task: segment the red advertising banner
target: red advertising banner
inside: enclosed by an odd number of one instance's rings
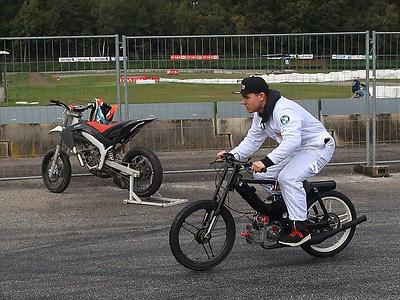
[[[174,54],[170,56],[171,61],[172,60],[219,60],[219,55],[174,55]]]

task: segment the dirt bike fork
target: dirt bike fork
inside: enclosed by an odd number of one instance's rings
[[[49,172],[49,176],[50,178],[53,177],[54,172],[59,155],[62,145],[61,141],[60,143],[57,144],[54,155],[52,160],[51,167]]]

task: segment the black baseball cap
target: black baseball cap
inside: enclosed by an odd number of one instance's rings
[[[251,93],[258,93],[262,92],[267,93],[269,90],[269,86],[263,78],[261,77],[251,76],[253,77],[248,77],[243,79],[241,83],[241,89],[242,90],[233,92],[235,94],[240,94],[245,95]]]

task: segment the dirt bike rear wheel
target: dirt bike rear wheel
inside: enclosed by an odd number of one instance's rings
[[[178,262],[187,268],[198,271],[208,270],[220,264],[227,256],[230,252],[234,244],[235,238],[235,222],[230,212],[226,207],[222,207],[209,236],[206,235],[207,229],[206,224],[213,212],[217,209],[218,203],[210,200],[202,200],[190,204],[181,210],[173,222],[170,230],[169,239],[170,248],[172,253]]]
[[[346,223],[356,219],[356,212],[354,206],[349,198],[345,195],[336,191],[330,191],[321,194],[321,198],[329,214],[335,222],[331,227],[322,229],[322,231],[326,231],[335,229]],[[321,244],[311,245],[305,244],[301,246],[304,251],[315,257],[329,257],[335,255],[343,250],[350,242],[355,232],[355,227],[353,227],[337,234],[320,243]],[[324,215],[318,201],[316,201],[310,205],[308,209],[308,220],[314,221]],[[318,232],[311,233],[313,234],[318,234]]]
[[[133,148],[128,151],[123,158],[123,163],[129,163],[129,167],[140,172],[140,176],[134,179],[134,192],[140,197],[149,197],[158,191],[161,185],[163,178],[163,169],[161,163],[159,159],[154,152],[146,148],[140,147],[136,147],[138,148]],[[124,178],[124,185],[129,190],[129,178]]]
[[[56,164],[56,168],[55,169],[52,177],[50,177],[50,170],[55,153],[55,149],[48,151],[44,157],[42,162],[41,169],[42,178],[45,185],[48,190],[54,193],[60,193],[64,191],[68,186],[70,182],[71,178],[71,164],[69,158],[65,152],[60,149]]]

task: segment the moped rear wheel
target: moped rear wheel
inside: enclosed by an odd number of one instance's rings
[[[193,270],[202,271],[210,269],[221,263],[227,256],[230,252],[234,244],[235,238],[235,225],[233,217],[227,208],[222,207],[209,235],[206,234],[208,229],[207,224],[209,223],[214,211],[217,209],[218,203],[208,200],[202,200],[193,203],[184,208],[176,217],[171,227],[169,237],[170,248],[177,261],[185,267]]]
[[[312,235],[336,229],[340,227],[344,224],[353,220],[356,218],[356,212],[354,206],[349,198],[340,192],[335,191],[332,191],[321,194],[321,199],[332,221],[335,221],[329,227],[316,230],[310,234]],[[304,244],[301,246],[303,250],[311,255],[318,257],[327,257],[335,255],[340,252],[350,243],[355,231],[355,226],[339,233],[327,239],[319,244],[312,245]],[[308,219],[314,223],[323,218],[323,211],[318,201],[316,201],[310,205],[308,209]]]
[[[43,181],[45,185],[48,190],[54,193],[60,193],[64,191],[68,186],[70,182],[71,178],[71,164],[69,158],[65,152],[60,149],[53,174],[50,177],[50,171],[55,153],[55,149],[48,151],[43,159],[41,167],[41,172]]]

